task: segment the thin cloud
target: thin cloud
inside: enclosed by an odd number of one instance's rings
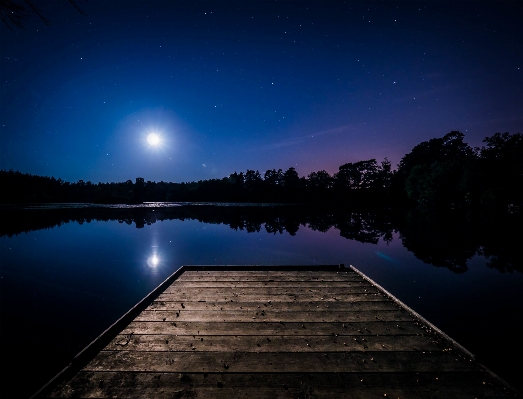
[[[291,139],[282,141],[275,143],[259,146],[261,147],[256,148],[256,151],[261,150],[270,150],[297,145],[311,139],[322,136],[333,134],[345,133],[348,129],[353,128],[353,125],[344,125],[339,127],[329,129],[301,136],[296,137]]]

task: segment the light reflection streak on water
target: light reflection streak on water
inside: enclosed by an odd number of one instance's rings
[[[161,268],[162,264],[162,259],[158,251],[159,246],[157,244],[158,241],[155,233],[151,238],[152,242],[151,249],[152,247],[152,253],[150,253],[147,259],[147,265],[150,269],[150,271],[153,275],[157,275],[159,270],[157,269]]]
[[[381,258],[384,259],[390,263],[394,264],[398,264],[399,262],[395,259],[387,255],[382,252],[378,251],[375,251],[376,255]]]
[[[159,265],[160,261],[159,257],[155,254],[152,254],[147,260],[147,265],[152,268],[156,269]]]

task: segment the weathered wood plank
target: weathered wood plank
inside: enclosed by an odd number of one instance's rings
[[[186,270],[182,279],[197,278],[212,278],[216,277],[220,278],[233,276],[241,278],[250,277],[288,278],[325,278],[329,279],[336,278],[343,278],[349,276],[357,276],[357,274],[350,271],[338,273],[334,273],[329,271],[299,271],[295,270],[283,271],[231,271],[233,270],[225,271],[192,271]]]
[[[301,301],[308,302],[320,301],[331,302],[343,301],[343,302],[366,301],[380,301],[387,300],[386,296],[380,293],[357,293],[353,294],[339,293],[332,295],[311,294],[291,295],[287,294],[279,295],[264,295],[260,294],[244,295],[223,294],[219,295],[203,291],[200,295],[196,296],[188,293],[177,293],[169,294],[163,293],[158,296],[157,301],[181,301],[186,302],[190,301],[209,302],[224,302],[228,301],[247,302],[259,301],[261,303],[288,302],[294,301],[301,302]]]
[[[181,289],[181,287],[194,288],[227,288],[234,289],[248,288],[273,287],[286,289],[313,288],[350,287],[371,287],[372,285],[368,282],[362,279],[357,281],[302,281],[274,281],[270,280],[260,281],[201,281],[175,281],[169,288]]]
[[[80,372],[71,381],[64,383],[49,398],[68,398],[73,397],[96,398],[104,397],[135,398],[139,392],[141,397],[153,397],[162,399],[183,398],[237,398],[246,397],[250,399],[265,398],[337,398],[360,399],[384,397],[395,398],[426,398],[430,399],[453,398],[507,398],[506,394],[496,388],[490,376],[480,372],[426,373],[417,374],[395,373],[323,373],[269,374],[229,373],[132,373],[110,372]]]
[[[124,351],[101,351],[82,371],[175,372],[223,372],[261,373],[268,372],[280,373],[313,372],[436,372],[469,371],[471,366],[468,361],[456,356],[450,356],[445,352],[387,352],[383,351],[306,353],[302,352],[294,353],[246,352],[199,352],[195,351],[181,352],[146,352]]]
[[[351,311],[384,310],[397,310],[401,307],[382,296],[382,301],[368,301],[352,302],[330,301],[299,302],[295,301],[291,302],[271,302],[270,304],[257,302],[202,302],[188,301],[184,302],[180,301],[171,302],[163,301],[155,301],[145,310],[222,310],[226,311],[233,310],[255,310],[268,309],[278,311],[316,311],[320,312],[329,311],[338,311],[342,310]]]
[[[272,275],[260,276],[238,275],[234,276],[228,275],[204,276],[187,277],[184,273],[180,278],[175,281],[182,283],[189,282],[225,282],[248,283],[250,282],[255,283],[263,283],[268,282],[283,283],[304,282],[302,283],[325,282],[348,282],[346,283],[366,281],[356,274],[339,276],[320,276],[316,277],[312,276],[276,276]]]
[[[61,385],[59,390],[49,397],[56,398],[81,397],[89,398],[110,397],[135,397],[139,391],[141,397],[170,398],[233,398],[237,397],[260,398],[297,398],[301,397],[362,399],[383,397],[396,398],[426,398],[430,399],[453,398],[501,398],[507,396],[495,389],[491,377],[480,372],[456,372],[451,374],[433,373],[393,373],[387,374],[365,373],[320,373],[275,374],[219,373],[200,374],[182,373],[130,373],[108,372],[81,372],[70,381]]]
[[[230,287],[194,287],[178,286],[174,283],[164,291],[164,294],[174,294],[189,295],[197,297],[200,295],[214,295],[218,296],[225,295],[241,296],[264,295],[270,296],[287,295],[315,295],[320,297],[331,296],[335,296],[339,294],[359,293],[363,294],[378,293],[378,289],[370,285],[366,285],[339,287],[322,287],[318,288],[302,287],[275,287],[262,285],[251,287],[234,288]]]
[[[347,336],[337,336],[333,335],[313,336],[306,335],[296,336],[276,336],[272,335],[242,336],[195,336],[187,335],[183,336],[169,335],[118,335],[104,350],[149,351],[185,351],[192,350],[197,351],[226,352],[340,352],[371,350],[372,351],[444,351],[451,349],[424,336],[399,335],[391,336],[362,336],[357,332],[357,335]]]
[[[207,282],[211,283],[215,282],[250,283],[263,283],[267,282],[278,283],[293,283],[300,282],[304,283],[325,282],[325,283],[329,282],[352,283],[366,281],[357,275],[322,277],[305,276],[301,277],[283,276],[274,276],[270,275],[264,276],[228,276],[230,275],[222,276],[216,276],[190,277],[177,279],[176,281],[181,283],[190,282]]]
[[[423,332],[417,324],[411,321],[403,322],[389,322],[377,321],[345,323],[291,323],[287,322],[273,323],[259,321],[255,323],[221,322],[143,322],[133,321],[123,330],[121,334],[160,334],[187,335],[292,335],[350,335],[359,333],[363,336],[368,335],[415,335]]]
[[[351,270],[338,271],[312,270],[302,270],[272,271],[268,270],[264,271],[260,270],[245,270],[241,271],[229,270],[210,270],[202,271],[186,270],[178,279],[179,281],[194,278],[212,278],[216,277],[220,278],[231,277],[247,278],[254,277],[265,277],[270,276],[270,278],[293,278],[302,280],[307,278],[334,279],[348,277],[355,277],[362,278],[358,274]]]
[[[146,310],[136,317],[135,321],[162,321],[166,322],[179,321],[195,321],[208,322],[212,321],[227,322],[252,322],[256,320],[270,322],[277,322],[281,321],[290,322],[348,322],[380,320],[387,321],[406,321],[413,320],[412,316],[406,312],[397,309],[392,311],[380,311],[368,310],[363,312],[357,311],[330,311],[326,312],[308,311],[287,311],[259,310],[255,311],[239,310],[209,310],[195,311],[183,309],[178,311],[161,311],[157,310],[149,311]]]

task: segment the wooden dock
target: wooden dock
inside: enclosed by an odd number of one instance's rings
[[[75,358],[67,368],[37,393],[34,397],[65,398],[73,397],[112,398],[365,398],[507,398],[519,397],[517,392],[474,360],[473,355],[352,267],[332,266],[315,267],[191,266],[180,269]]]

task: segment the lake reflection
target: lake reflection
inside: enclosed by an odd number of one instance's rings
[[[507,365],[507,358],[522,356],[523,349],[520,339],[523,329],[520,319],[523,309],[523,273],[516,249],[521,237],[499,233],[510,229],[495,228],[491,234],[487,224],[454,219],[451,226],[446,218],[415,214],[397,216],[312,210],[298,207],[219,207],[195,205],[189,206],[118,209],[85,207],[77,209],[4,210],[0,232],[1,357],[4,369],[29,371],[34,378],[23,393],[27,397],[51,378],[81,349],[183,264],[352,264],[477,355],[479,359],[514,385],[520,384],[516,372]],[[500,350],[500,339],[511,351]],[[12,347],[21,349],[12,355]]]

